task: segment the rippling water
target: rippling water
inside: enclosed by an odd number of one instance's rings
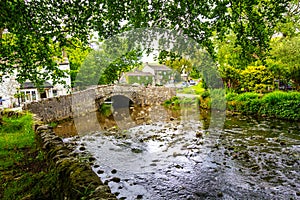
[[[117,128],[118,123],[99,115],[96,121],[101,124],[100,129],[94,129],[85,134],[80,134],[80,137],[66,138],[66,142],[76,142],[76,151],[96,158],[92,165],[94,171],[98,174],[102,181],[107,183],[119,199],[300,199],[300,123],[269,119],[256,119],[249,117],[237,116],[227,117],[223,129],[207,129],[210,121],[206,113],[190,113],[186,111],[177,113],[166,111],[160,111],[156,118],[150,117],[151,111],[163,108],[148,108],[142,112],[144,117],[135,116],[133,122],[124,129]],[[59,128],[67,127],[63,125]]]

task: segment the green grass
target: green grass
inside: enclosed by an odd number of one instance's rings
[[[53,172],[49,173],[41,172],[39,173],[25,173],[17,179],[19,180],[17,181],[12,181],[7,183],[6,185],[6,189],[3,193],[3,200],[7,200],[14,199],[16,200],[21,199],[58,199],[54,197],[59,197],[58,193],[57,196],[53,196],[50,191],[54,189],[53,185],[55,185],[57,177]]]
[[[177,92],[179,93],[190,94],[201,95],[204,91],[205,93],[205,89],[203,87],[202,83],[199,83],[196,85],[188,87],[183,87],[185,88],[179,89]]]
[[[190,106],[196,104],[198,104],[198,100],[193,98],[190,98],[186,97],[180,98],[176,96],[175,96],[170,99],[165,101],[163,104],[165,107],[170,108],[173,110],[177,110],[181,109],[181,106]]]
[[[111,104],[107,104],[103,103],[103,105],[102,103],[99,109],[100,113],[107,117],[109,117],[112,113],[112,105]]]
[[[0,120],[0,199],[6,200],[31,199],[53,199],[53,188],[55,188],[55,184],[56,176],[54,172],[49,172],[42,151],[39,150],[35,142],[35,134],[33,128],[33,122],[32,115],[28,113],[21,113],[9,117],[4,115]]]
[[[58,123],[56,122],[50,122],[48,125],[54,128],[58,126]]]
[[[10,167],[15,163],[19,163],[24,157],[24,156],[21,150],[27,148],[35,148],[35,139],[34,132],[32,128],[33,122],[32,115],[27,113],[28,114],[23,115],[20,117],[12,116],[14,117],[8,117],[4,116],[2,119],[2,124],[0,127],[0,171]]]
[[[3,123],[0,128],[0,145],[1,149],[9,149],[20,148],[31,147],[35,144],[34,140],[35,140],[34,132],[32,128],[33,124],[32,118],[31,114],[25,114],[24,116],[20,117],[5,117],[5,115],[2,119],[2,123]]]

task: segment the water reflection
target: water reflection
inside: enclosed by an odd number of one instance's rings
[[[176,119],[181,119],[181,121],[199,120],[199,115],[200,119],[205,123],[205,127],[209,127],[209,112],[203,111],[202,115],[199,114],[199,111],[195,111],[194,107],[188,107],[185,109],[172,110],[168,109],[161,105],[143,106],[132,105],[127,107],[112,108],[108,107],[104,108],[109,110],[110,108],[111,112],[103,111],[101,112],[99,111],[87,113],[77,118],[62,122],[55,128],[55,133],[59,136],[65,137],[79,135],[85,135],[89,133],[100,131],[109,130],[113,128],[117,128],[121,130],[126,130],[135,126],[145,124],[149,124],[153,122],[167,122]],[[111,113],[108,116],[107,113]]]

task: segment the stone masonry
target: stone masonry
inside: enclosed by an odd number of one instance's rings
[[[100,104],[104,102],[107,99],[117,95],[121,95],[126,97],[130,99],[134,103],[140,105],[146,105],[161,104],[166,100],[176,95],[176,91],[175,88],[157,87],[144,87],[140,86],[136,87],[129,85],[102,85],[96,87],[81,91],[75,92],[73,94],[50,98],[37,101],[26,104],[23,106],[23,110],[28,110],[35,114],[44,122],[58,121],[63,119],[72,118],[86,114],[97,110]]]

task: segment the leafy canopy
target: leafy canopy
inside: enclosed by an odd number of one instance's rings
[[[12,73],[17,70],[17,80],[23,82],[28,79],[38,84],[50,78],[57,82],[66,73],[58,69],[58,65],[62,57],[61,53],[63,48],[74,45],[71,38],[80,40],[84,45],[88,45],[91,33],[97,32],[100,39],[107,38],[127,30],[144,27],[158,27],[177,31],[188,36],[206,48],[211,55],[215,54],[212,38],[223,40],[226,33],[232,31],[237,37],[235,44],[243,48],[239,56],[246,60],[264,59],[269,47],[269,41],[277,24],[282,21],[283,15],[287,11],[289,0],[255,0],[249,1],[239,0],[235,1],[229,0],[217,1],[197,0],[199,1],[183,0],[168,1],[164,0],[118,0],[114,1],[94,0],[60,0],[56,1],[48,0],[33,0],[29,1],[18,0],[14,1],[0,1],[0,71],[2,75]],[[142,38],[149,40],[146,36]]]
[[[123,38],[118,37],[114,37],[109,40],[104,41],[97,49],[90,52],[82,63],[75,79],[74,87],[84,88],[88,86],[102,84],[109,84],[119,82],[122,75],[126,72],[130,71],[135,67],[141,64],[140,60],[142,55],[142,51],[138,48],[133,49],[129,49],[129,45],[128,40]]]

